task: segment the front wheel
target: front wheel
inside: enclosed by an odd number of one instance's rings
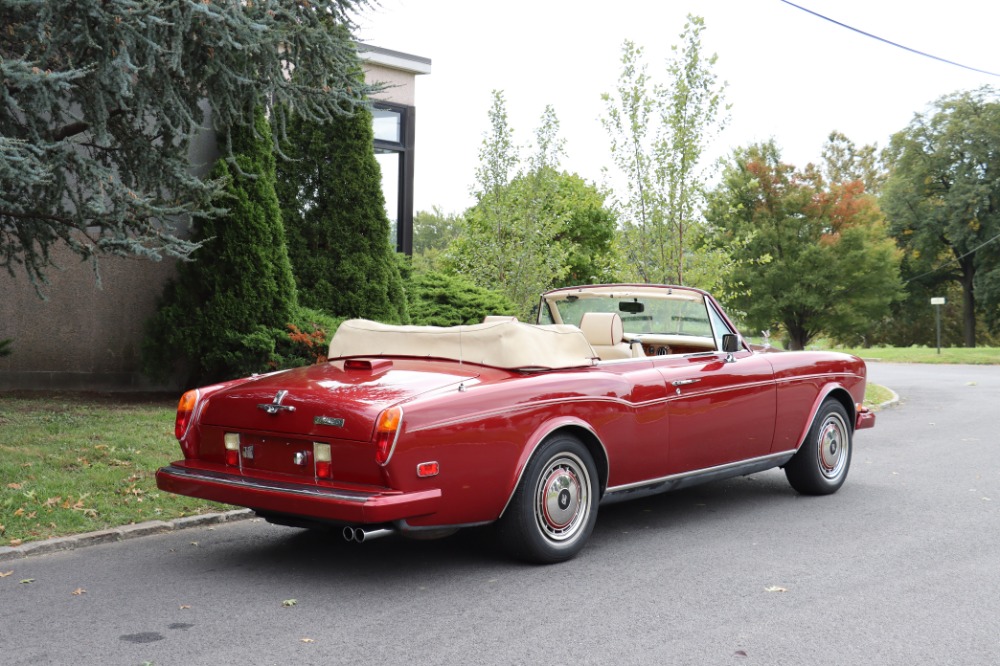
[[[564,561],[573,557],[581,550],[592,531],[596,520],[598,495],[597,472],[591,454],[579,440],[567,435],[556,435],[544,443],[530,460],[511,501],[498,523],[498,533],[503,546],[516,558],[538,563],[552,563]]]
[[[834,399],[828,399],[822,404],[800,449],[785,467],[786,477],[793,488],[800,493],[810,495],[824,495],[834,493],[844,484],[849,468],[852,455],[852,431],[847,413],[842,404]]]

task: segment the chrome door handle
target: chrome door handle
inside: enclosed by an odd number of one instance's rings
[[[701,380],[696,378],[697,379],[692,379],[678,380],[672,381],[672,385],[676,387],[687,385],[699,382]]]

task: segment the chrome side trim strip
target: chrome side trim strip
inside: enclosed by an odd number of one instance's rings
[[[643,495],[654,494],[714,480],[749,474],[780,466],[787,462],[796,453],[795,449],[747,460],[656,478],[608,488],[601,503],[611,503]]]
[[[205,470],[191,470],[170,465],[160,469],[163,473],[180,478],[192,480],[203,480],[235,487],[259,490],[275,491],[292,494],[316,497],[324,499],[362,503],[380,494],[321,487],[307,487],[300,484],[239,477],[233,475]]]

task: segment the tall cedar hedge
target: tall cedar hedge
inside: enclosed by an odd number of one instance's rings
[[[374,156],[372,115],[369,110],[359,109],[353,114],[344,114],[322,125],[292,114],[282,148],[289,158],[278,164],[278,189],[290,257],[301,304],[327,312],[337,317],[361,317],[391,323],[406,323],[408,319],[405,292],[389,238],[390,224],[385,211],[379,166]]]
[[[281,214],[275,190],[275,162],[270,128],[261,110],[257,111],[255,120],[256,136],[251,127],[232,129],[233,165],[220,159],[211,177],[229,179],[225,197],[219,204],[228,209],[226,214],[203,221],[194,238],[204,244],[191,261],[179,264],[178,277],[167,285],[155,315],[148,323],[143,348],[143,366],[148,376],[163,380],[183,371],[186,385],[197,385],[266,370],[275,359],[275,345],[287,339],[287,326],[297,310],[295,285],[285,243]]]

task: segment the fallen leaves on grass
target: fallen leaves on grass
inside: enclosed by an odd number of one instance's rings
[[[298,600],[294,599],[287,599],[283,601],[282,602],[282,606],[285,607],[292,607],[296,605]]]
[[[20,581],[20,584],[31,584],[35,582],[35,579],[31,578],[27,578]]]
[[[785,588],[780,586],[773,585],[766,588],[765,587],[765,591],[770,592],[776,592],[783,593],[789,591]]]
[[[305,637],[300,639],[301,642],[306,643],[315,643],[315,640],[311,638]]]
[[[84,588],[80,587],[79,587],[71,593],[72,595],[76,596],[80,596],[86,593],[87,592]]]
[[[21,483],[11,482],[13,483],[9,483],[5,486],[9,489],[15,490],[19,490],[23,487]]]
[[[5,572],[0,572],[0,578],[4,578],[9,576],[13,574],[13,570]]]

